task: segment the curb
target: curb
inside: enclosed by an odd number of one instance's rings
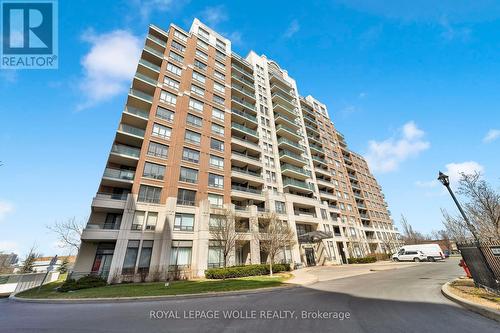
[[[450,300],[473,312],[477,313],[483,316],[496,321],[500,323],[500,311],[495,310],[485,306],[479,305],[457,295],[453,294],[450,290],[450,282],[447,282],[442,286],[441,291],[444,296]]]
[[[179,300],[198,298],[206,298],[230,296],[241,296],[262,293],[269,293],[298,287],[301,285],[291,284],[282,286],[261,288],[243,291],[236,291],[214,292],[192,294],[180,295],[172,295],[127,297],[105,298],[89,298],[67,299],[44,299],[22,298],[12,296],[8,299],[15,302],[30,303],[53,304],[71,304],[94,303],[116,303],[133,302],[156,301]]]

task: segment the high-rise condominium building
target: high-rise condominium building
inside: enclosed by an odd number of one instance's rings
[[[307,266],[319,264],[343,264],[349,258],[393,250],[398,242],[398,234],[392,223],[381,189],[371,174],[363,157],[349,150],[342,134],[335,129],[325,105],[311,96],[300,97],[295,81],[276,62],[251,51],[245,59],[231,51],[231,42],[195,19],[188,33],[172,24],[167,31],[150,26],[97,194],[92,202],[90,218],[84,231],[74,274],[101,274],[110,280],[133,275],[152,276],[174,271],[190,277],[202,276],[207,268],[222,265],[221,249],[211,238],[210,227],[229,211],[233,212],[241,235],[228,264],[237,265],[267,262],[268,254],[261,249],[258,235],[260,218],[272,211],[288,224],[297,234],[297,245],[283,249],[279,260]]]

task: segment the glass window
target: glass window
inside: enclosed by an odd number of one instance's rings
[[[201,135],[198,133],[187,130],[186,129],[185,136],[185,141],[196,144],[200,144],[201,139]]]
[[[197,40],[197,45],[201,47],[201,48],[208,49],[208,44],[200,40]]]
[[[182,72],[182,70],[181,68],[177,66],[172,64],[173,63],[168,63],[167,66],[167,71],[168,71],[176,75],[180,76]]]
[[[193,231],[194,227],[194,214],[180,213],[176,213],[175,218],[174,226],[174,230],[187,231]]]
[[[204,111],[203,110],[204,103],[198,100],[191,98],[190,97],[189,103],[189,107],[194,110],[200,112]]]
[[[213,100],[214,102],[219,104],[223,104],[225,103],[225,99],[221,97],[214,94],[213,96]]]
[[[224,127],[217,124],[212,124],[211,127],[212,133],[217,134],[223,136],[224,136]]]
[[[146,185],[140,185],[138,200],[139,202],[160,203],[160,198],[161,190],[163,190],[159,187],[150,186]]]
[[[189,148],[184,147],[183,150],[182,160],[188,161],[194,163],[199,163],[200,156],[200,152]]]
[[[209,177],[208,184],[209,186],[219,188],[223,188],[224,184],[224,178],[223,176],[211,173],[209,173]]]
[[[277,201],[275,201],[276,212],[280,214],[282,214],[286,213],[286,209],[285,202]]]
[[[170,51],[169,56],[173,59],[177,61],[182,63],[184,60],[184,58],[180,55],[174,52]]]
[[[222,169],[224,168],[224,159],[220,157],[214,155],[210,155],[210,158],[209,163],[211,167]]]
[[[191,92],[192,92],[198,95],[203,96],[204,96],[205,90],[202,88],[198,86],[194,85],[192,85],[191,88]]]
[[[145,272],[149,271],[150,264],[153,246],[153,241],[149,240],[144,240],[142,243],[141,251],[138,264],[138,268],[139,272]]]
[[[174,36],[185,42],[187,41],[188,37],[186,36],[182,33],[177,30],[174,30]]]
[[[327,211],[325,209],[321,208],[320,210],[321,212],[322,219],[327,220],[328,218]]]
[[[187,124],[194,126],[201,127],[202,125],[202,118],[195,116],[191,114],[188,114],[186,120]]]
[[[206,70],[207,66],[206,64],[196,59],[194,61],[194,66],[195,66],[200,69],[202,70]]]
[[[218,39],[216,39],[216,47],[222,50],[225,50],[226,46],[226,44],[222,41]]]
[[[193,79],[199,82],[204,83],[205,83],[206,79],[207,78],[203,75],[194,71],[193,70],[192,77]]]
[[[223,205],[223,197],[224,196],[220,195],[209,193],[208,196],[208,200],[211,206],[214,207],[222,207]]]
[[[180,175],[179,180],[182,181],[192,183],[197,183],[198,181],[198,170],[194,169],[187,168],[185,167],[181,167],[180,171]]]
[[[172,41],[171,45],[172,47],[173,48],[181,52],[184,52],[185,51],[185,47],[179,43],[175,41]]]
[[[194,206],[195,204],[196,191],[179,188],[178,191],[177,204],[190,206]]]
[[[214,91],[220,92],[220,93],[224,94],[225,90],[225,89],[224,85],[220,84],[216,82],[214,82]]]
[[[219,120],[224,121],[225,116],[225,112],[221,110],[216,108],[212,108],[212,117]]]
[[[216,50],[216,57],[219,59],[224,60],[225,58],[225,53],[222,52],[218,50]]]
[[[211,142],[210,146],[212,150],[213,149],[220,151],[224,151],[224,142],[219,140],[217,140],[213,138],[211,138]]]
[[[200,50],[196,49],[195,54],[196,52],[196,55],[200,57],[200,58],[204,60],[208,60],[208,55],[204,52]]]
[[[135,211],[131,228],[131,230],[142,230],[142,227],[144,223],[145,216],[145,212],[143,211]]]
[[[168,104],[175,105],[176,103],[176,98],[177,96],[168,92],[162,90],[160,94],[160,101],[161,101]]]
[[[192,245],[192,241],[172,241],[172,245],[170,259],[170,266],[177,267],[189,267],[191,263]]]
[[[111,213],[107,213],[106,216],[105,223],[104,221],[103,229],[108,229],[115,230],[120,229],[122,214]]]
[[[214,77],[215,77],[223,81],[225,81],[225,75],[222,73],[216,70],[214,72]]]
[[[148,148],[147,155],[166,159],[168,155],[168,146],[154,142],[150,142]]]
[[[225,66],[226,68],[225,64],[217,60],[215,62],[216,67],[221,68],[219,69],[225,70]]]
[[[222,267],[224,262],[223,252],[223,248],[224,247],[218,246],[217,242],[213,242],[213,244],[210,244],[208,250],[208,268]]]
[[[145,162],[144,168],[143,177],[154,178],[154,179],[163,180],[164,178],[165,170],[165,166],[153,163],[147,162]]]
[[[157,117],[161,119],[169,121],[173,121],[174,117],[174,112],[161,107],[157,107],[156,116]]]
[[[163,83],[168,86],[176,90],[180,89],[179,88],[180,82],[173,79],[167,76],[164,76],[164,81]]]
[[[124,261],[123,265],[122,274],[132,274],[135,272],[135,268],[138,254],[139,244],[139,240],[129,240],[128,243],[127,247]]]
[[[209,230],[215,230],[221,227],[223,223],[224,219],[224,216],[211,214],[209,220]]]
[[[147,218],[145,230],[151,230],[151,231],[155,230],[158,218],[158,213],[156,212],[149,212],[147,216]]]
[[[171,133],[171,128],[155,123],[154,122],[152,135],[155,136],[165,139],[170,139]]]

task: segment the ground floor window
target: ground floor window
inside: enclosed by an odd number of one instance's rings
[[[133,274],[134,274],[135,270],[136,263],[139,250],[139,245],[140,241],[138,240],[129,240],[128,243],[127,247],[124,261],[122,269],[122,274],[126,275]]]
[[[218,242],[214,241],[209,242],[208,255],[208,266],[209,268],[218,267],[222,267],[224,263],[223,249]]]
[[[176,241],[172,241],[171,253],[170,258],[170,268],[173,269],[182,268],[186,268],[190,267],[191,263],[192,251],[192,241],[174,240]]]

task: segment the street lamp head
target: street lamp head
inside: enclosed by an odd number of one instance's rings
[[[449,180],[449,176],[448,176],[440,171],[439,174],[438,178],[437,178],[443,185],[447,187],[447,185],[448,187],[450,183]]]

